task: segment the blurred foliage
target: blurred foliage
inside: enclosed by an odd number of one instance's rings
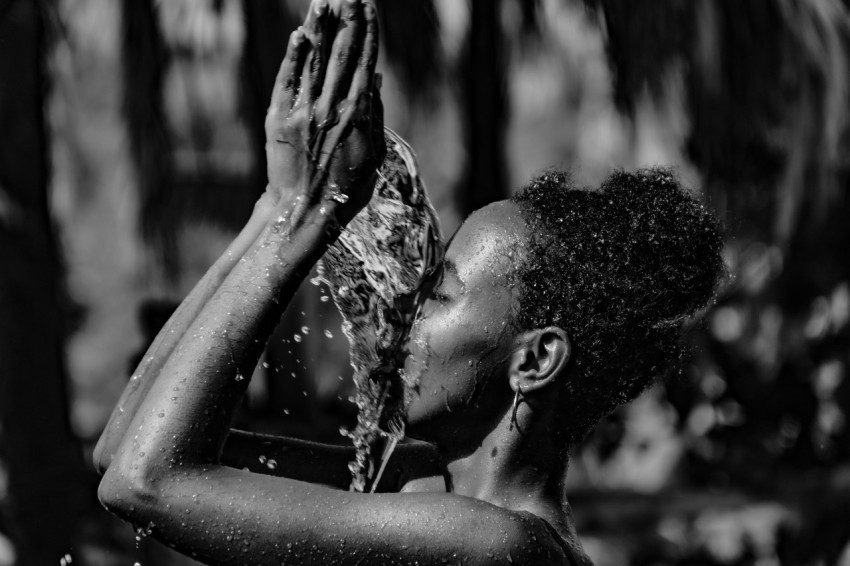
[[[73,540],[78,519],[90,509],[94,501],[78,443],[70,427],[66,390],[68,378],[64,355],[68,332],[68,299],[63,283],[65,272],[49,209],[50,149],[45,104],[49,79],[46,62],[53,34],[49,22],[55,3],[45,0],[40,2],[10,1],[0,3],[0,139],[0,258],[3,266],[0,281],[0,469],[0,563],[15,556],[21,564],[51,563]]]
[[[769,2],[741,2],[734,0],[705,0],[690,2],[671,0],[583,0],[599,17],[606,36],[607,52],[614,71],[614,100],[623,111],[633,115],[638,99],[646,93],[662,99],[673,75],[682,73],[686,86],[690,132],[687,143],[689,157],[703,173],[708,190],[721,199],[720,207],[746,215],[747,225],[785,245],[804,221],[823,219],[827,209],[841,193],[841,176],[847,171],[848,81],[848,43],[850,39],[850,14],[841,0],[776,0]]]
[[[672,162],[698,183],[727,225],[729,280],[719,301],[685,337],[696,349],[680,374],[605,420],[574,457],[569,477],[570,499],[585,545],[598,564],[850,564],[850,449],[848,359],[850,352],[850,231],[847,183],[848,7],[837,0],[579,0],[385,0],[382,13],[384,92],[389,117],[418,150],[424,176],[444,217],[451,218],[510,193],[509,181],[541,164],[592,163],[596,169]],[[240,225],[266,181],[262,121],[286,35],[306,10],[306,0],[127,0],[112,8],[109,0],[60,0],[57,18],[63,30],[53,65],[57,101],[50,112],[57,163],[52,202],[68,260],[68,286],[83,308],[69,353],[77,428],[89,442],[124,383],[119,375]],[[240,425],[331,440],[339,422],[351,418],[345,344],[337,330],[332,341],[301,340],[304,329],[338,328],[335,312],[309,284],[299,293],[267,352],[268,371],[258,367]],[[96,523],[79,549],[93,563],[187,563],[144,541],[138,551],[128,529]],[[122,72],[120,90],[104,78]],[[14,2],[0,0],[0,19]],[[0,565],[8,548],[0,535]]]
[[[434,93],[440,85],[445,71],[445,61],[442,56],[439,16],[432,0],[398,0],[394,2],[382,2],[380,11],[383,52],[391,68],[399,77],[406,98],[415,102],[433,102]]]
[[[847,366],[850,258],[848,254],[846,172],[847,58],[850,16],[840,1],[808,2],[785,0],[768,3],[726,2],[624,2],[616,0],[587,1],[604,19],[608,53],[615,70],[615,102],[629,114],[644,93],[662,99],[672,74],[684,73],[689,94],[687,114],[692,125],[688,138],[689,155],[702,174],[708,189],[724,211],[731,240],[727,249],[731,280],[717,306],[708,316],[706,330],[693,332],[701,352],[683,379],[669,384],[669,396],[683,424],[701,440],[692,448],[702,474],[719,466],[760,481],[759,474],[771,474],[776,463],[804,466],[846,461],[849,448],[845,423],[848,389],[844,381]]]
[[[674,478],[683,485],[745,494],[735,508],[770,500],[778,508],[774,518],[762,524],[774,543],[760,546],[750,528],[728,531],[727,548],[702,548],[651,560],[663,563],[837,563],[850,535],[845,516],[850,500],[847,483],[850,448],[847,417],[850,406],[850,386],[846,381],[850,349],[850,270],[847,179],[848,45],[850,38],[850,14],[842,2],[782,0],[761,3],[718,0],[702,2],[586,0],[606,32],[608,57],[614,71],[614,100],[625,113],[633,116],[637,104],[645,95],[663,102],[675,80],[685,85],[688,117],[687,155],[701,174],[706,192],[725,215],[728,232],[727,260],[731,278],[717,305],[707,314],[705,323],[688,334],[697,351],[680,378],[667,382],[661,406],[672,408],[684,451]],[[616,418],[598,432],[611,455],[624,435],[624,426]],[[707,513],[694,514],[682,524],[694,530]]]

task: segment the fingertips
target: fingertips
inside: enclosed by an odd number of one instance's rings
[[[362,50],[362,42],[365,31],[364,22],[363,3],[359,0],[344,0],[340,9],[339,26],[334,40],[320,101],[319,108],[329,112],[350,90],[352,77]]]
[[[304,25],[311,34],[323,32],[325,27],[330,9],[327,0],[319,0],[311,3],[311,7]]]
[[[286,52],[280,66],[273,91],[270,109],[287,112],[291,109],[294,103],[300,83],[301,67],[307,44],[304,32],[299,28],[290,34]]]
[[[348,96],[349,99],[357,99],[361,93],[368,93],[373,84],[379,49],[379,28],[377,12],[374,6],[368,2],[363,2],[363,14],[365,29],[361,52],[353,75]]]
[[[362,0],[342,0],[340,7],[340,13],[341,17],[352,17],[356,14],[356,10],[362,6]]]
[[[284,64],[289,65],[298,65],[299,61],[301,61],[301,56],[306,52],[306,35],[301,27],[292,32],[290,35],[286,53],[284,59]]]
[[[306,56],[306,60],[301,78],[301,96],[299,103],[306,96],[306,102],[312,102],[319,96],[325,72],[324,46],[330,11],[327,0],[320,0],[311,4],[311,9],[305,22],[305,30],[310,46],[309,52]]]

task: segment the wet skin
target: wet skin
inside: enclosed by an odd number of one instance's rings
[[[493,204],[471,215],[452,237],[438,281],[425,303],[411,333],[406,371],[413,373],[422,372],[419,389],[408,408],[408,432],[410,436],[431,441],[453,452],[469,449],[502,418],[514,395],[508,381],[508,366],[513,347],[513,329],[510,324],[517,302],[513,279],[521,255],[525,227],[516,204],[507,201]]]
[[[293,34],[281,70],[267,122],[270,185],[243,231],[162,330],[125,391],[96,449],[95,464],[105,474],[97,494],[108,509],[136,526],[149,527],[152,536],[208,564],[363,563],[571,564],[543,517],[564,536],[572,535],[562,506],[564,465],[545,439],[553,396],[549,388],[561,374],[568,352],[566,337],[557,328],[516,334],[503,324],[510,310],[511,285],[501,280],[513,263],[506,261],[521,233],[513,204],[495,204],[471,217],[452,242],[448,256],[458,273],[448,270],[414,331],[414,349],[427,341],[430,351],[419,397],[410,405],[412,429],[438,442],[440,462],[452,475],[453,493],[433,493],[428,471],[396,476],[404,493],[362,495],[301,480],[341,487],[341,474],[323,469],[331,461],[339,471],[348,453],[290,440],[234,433],[228,428],[265,343],[303,277],[370,196],[375,165],[382,157],[379,104],[371,99],[377,44],[377,17],[361,0],[343,2],[330,58],[321,60],[324,28],[333,15],[321,4],[313,4],[304,31]],[[408,451],[409,462],[433,466],[435,458],[414,447]],[[527,393],[513,423],[509,404],[517,386]],[[276,470],[257,465],[260,456],[276,457]],[[345,204],[331,196],[331,191],[350,196]]]

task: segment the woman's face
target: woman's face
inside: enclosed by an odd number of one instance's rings
[[[517,205],[507,200],[485,207],[471,215],[456,232],[447,249],[441,272],[412,329],[405,369],[411,375],[421,374],[418,393],[414,393],[408,408],[408,431],[411,436],[436,442],[464,442],[465,438],[471,440],[492,429],[504,413],[512,398],[507,372],[514,334],[511,322],[516,302],[513,280],[522,256],[526,228]]]

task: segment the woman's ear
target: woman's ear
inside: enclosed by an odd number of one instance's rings
[[[551,326],[541,329],[536,329],[521,333],[516,337],[510,367],[510,388],[515,391],[520,388],[522,393],[528,393],[542,388],[555,381],[565,371],[571,355],[571,346],[566,332],[559,327]]]

